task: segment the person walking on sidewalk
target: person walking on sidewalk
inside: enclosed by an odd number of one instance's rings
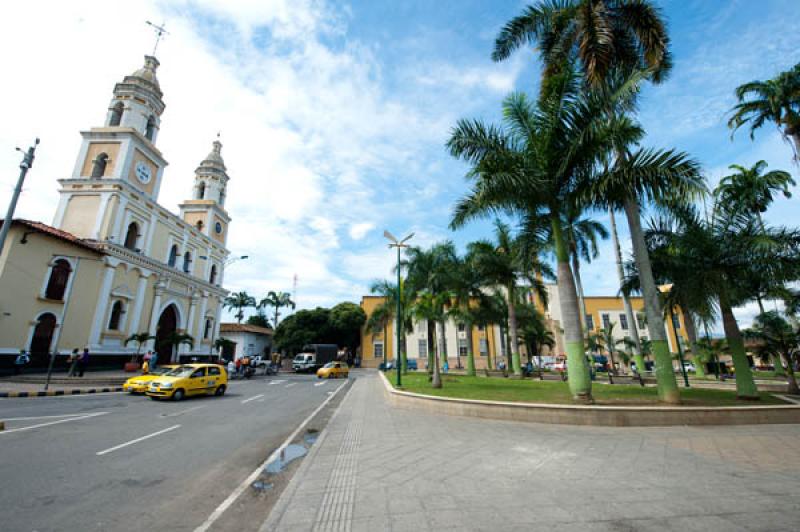
[[[79,362],[79,377],[83,377],[89,362],[89,350],[87,346],[84,350]]]
[[[151,371],[155,370],[157,365],[158,359],[158,353],[154,351],[154,352],[151,353],[151,356],[149,360],[149,370]]]
[[[78,366],[81,356],[78,348],[74,348],[71,353],[70,358],[69,356],[70,368],[68,373],[68,377],[73,377],[77,375],[77,370]]]
[[[17,375],[21,374],[23,371],[25,366],[30,362],[30,358],[26,351],[22,349],[19,354],[16,358],[14,364],[14,374]]]
[[[236,366],[232,359],[227,364],[227,371],[229,378],[232,378],[236,370]]]

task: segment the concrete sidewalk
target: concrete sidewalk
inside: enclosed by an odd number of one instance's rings
[[[583,427],[506,422],[436,415],[389,408],[376,373],[361,375],[281,497],[261,531],[342,531],[537,530],[705,530],[797,530],[800,512],[800,425],[638,428]]]

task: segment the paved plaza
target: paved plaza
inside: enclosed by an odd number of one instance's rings
[[[506,422],[436,415],[390,408],[377,374],[372,373],[359,378],[275,507],[261,531],[335,531],[546,530],[550,531],[573,530],[783,531],[800,529],[800,425],[786,425],[644,428],[600,428]]]

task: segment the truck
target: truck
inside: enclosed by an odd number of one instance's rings
[[[334,344],[309,344],[304,346],[300,353],[294,357],[292,365],[293,370],[298,373],[305,372],[314,372],[327,363],[337,359],[338,350],[338,346]]]

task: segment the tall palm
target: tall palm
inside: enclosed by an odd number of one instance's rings
[[[631,342],[629,346],[638,371],[643,371],[645,366],[641,346],[641,341],[638,332],[637,322],[630,299],[630,295],[628,291],[624,289],[625,279],[621,247],[617,230],[615,213],[613,208],[609,208],[610,226],[617,270],[624,310],[629,327]]]
[[[151,340],[155,340],[157,338],[155,336],[151,335],[147,332],[133,334],[126,338],[124,342],[126,346],[130,343],[136,343],[136,352],[131,361],[136,363],[140,354],[141,347],[146,343]]]
[[[760,341],[759,352],[768,355],[775,360],[776,367],[781,365],[781,357],[786,365],[789,385],[788,392],[792,394],[800,394],[793,367],[800,352],[800,331],[795,329],[777,312],[771,311],[757,315],[752,328],[743,331],[745,338],[751,338]]]
[[[245,291],[240,291],[229,296],[224,299],[223,304],[224,307],[231,310],[236,310],[235,316],[237,320],[240,324],[244,316],[244,309],[252,307],[256,307],[256,303],[255,298],[251,296]]]
[[[601,84],[611,69],[620,64],[652,70],[656,81],[660,81],[668,72],[671,67],[671,58],[669,50],[669,37],[659,9],[649,0],[542,0],[536,5],[529,6],[519,15],[506,24],[496,39],[492,57],[496,62],[506,59],[518,48],[526,43],[535,44],[543,55],[546,77],[558,71],[565,61],[577,56],[588,83],[594,85]]]
[[[754,138],[755,131],[768,122],[774,123],[781,133],[784,139],[793,144],[792,148],[796,161],[800,152],[800,62],[790,70],[782,72],[772,79],[754,81],[743,84],[736,88],[735,93],[739,103],[732,110],[732,115],[727,124],[734,132],[744,125],[749,125],[751,139]]]
[[[546,346],[552,349],[555,345],[555,336],[548,326],[542,313],[533,304],[527,303],[519,304],[518,312],[519,332],[521,338],[525,344],[529,363],[532,363],[533,356],[537,356],[541,363],[541,349]]]
[[[188,345],[190,349],[194,349],[194,339],[191,335],[177,332],[172,332],[166,339],[168,343],[172,346],[172,350],[171,363],[176,359],[181,345]]]
[[[402,372],[407,372],[407,359],[406,355],[407,351],[405,344],[407,335],[413,332],[413,316],[411,312],[411,294],[407,287],[407,283],[401,281],[400,299],[401,301],[401,329],[403,334],[401,336],[401,345],[395,347],[395,357],[399,354],[399,360]],[[388,323],[392,323],[396,322],[397,294],[397,285],[386,281],[375,281],[370,287],[370,293],[383,296],[383,302],[374,310],[388,317]],[[385,337],[385,343],[388,344],[388,337]]]
[[[391,305],[384,304],[375,308],[370,315],[365,325],[366,330],[370,331],[373,336],[377,334],[382,334],[384,344],[383,351],[383,357],[384,367],[386,366],[387,358],[387,350],[386,346],[388,342],[388,325],[392,322]]]
[[[521,242],[512,235],[510,227],[499,220],[495,220],[495,242],[480,241],[469,244],[468,249],[479,275],[489,284],[500,286],[504,289],[508,311],[508,328],[510,336],[510,353],[511,369],[515,375],[521,375],[521,370],[519,350],[519,337],[516,310],[519,295],[518,288],[518,279],[530,272],[531,264],[523,253]]]
[[[709,308],[715,305],[719,308],[726,338],[736,370],[737,395],[744,398],[759,398],[746,355],[738,323],[732,309],[753,297],[753,284],[748,280],[755,277],[766,278],[768,283],[780,283],[800,277],[800,231],[762,227],[754,217],[720,209],[716,203],[709,214],[703,215],[691,206],[672,212],[671,216],[658,219],[648,233],[647,238],[659,276],[671,279],[673,283],[672,291],[680,290],[684,301],[702,300],[697,304]]]
[[[607,239],[609,234],[605,227],[600,223],[592,219],[583,217],[580,209],[570,206],[564,216],[563,228],[572,263],[572,269],[575,279],[581,313],[582,324],[586,327],[586,310],[583,287],[580,271],[580,261],[582,260],[588,264],[599,256],[599,252],[597,243],[599,239]]]
[[[482,290],[485,284],[485,279],[480,270],[477,257],[470,253],[465,257],[456,259],[454,263],[453,275],[450,276],[449,288],[453,298],[453,305],[449,311],[449,316],[456,321],[464,324],[466,334],[467,366],[466,372],[468,376],[475,376],[473,333],[476,321],[480,319],[478,308],[481,301],[485,296]]]
[[[602,344],[609,356],[610,362],[610,370],[612,374],[616,374],[616,369],[614,355],[617,351],[617,346],[624,345],[624,339],[616,339],[614,335],[614,330],[616,323],[611,322],[600,331],[600,338]]]
[[[295,308],[295,304],[291,299],[291,294],[284,292],[269,291],[266,297],[259,302],[257,306],[259,308],[263,308],[267,307],[274,308],[274,319],[273,323],[276,329],[277,328],[280,308],[287,307]]]

